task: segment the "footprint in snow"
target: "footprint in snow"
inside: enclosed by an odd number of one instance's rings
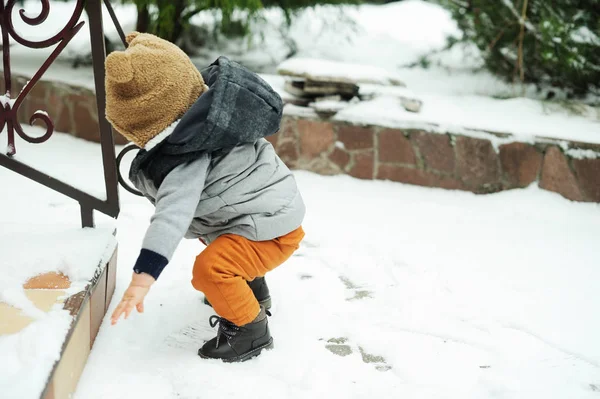
[[[303,246],[310,248],[318,248],[319,246],[319,244],[306,239],[304,239],[301,244],[301,248]]]
[[[337,356],[344,357],[349,356],[356,352],[356,348],[358,349],[358,353],[361,355],[361,359],[364,363],[371,364],[379,371],[389,371],[393,366],[388,365],[384,357],[377,355],[371,354],[365,351],[364,348],[359,345],[355,346],[349,342],[348,338],[342,337],[338,338],[332,338],[328,339],[325,348],[333,354]]]
[[[348,301],[359,300],[367,298],[372,298],[372,292],[367,290],[360,289],[361,287],[354,284],[351,280],[344,276],[339,276],[340,279],[345,286],[348,290],[352,291],[353,295],[352,297],[345,299]]]
[[[197,349],[207,340],[213,338],[215,331],[210,326],[206,320],[200,320],[184,327],[180,330],[171,334],[165,338],[165,343],[171,347],[183,349]]]

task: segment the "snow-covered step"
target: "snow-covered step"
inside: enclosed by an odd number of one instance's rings
[[[32,225],[13,226],[0,233],[2,248],[0,254],[3,276],[0,287],[0,381],[3,391],[0,395],[4,398],[35,399],[66,399],[72,397],[74,393],[115,288],[116,268],[116,242],[113,229],[80,229],[64,230]]]

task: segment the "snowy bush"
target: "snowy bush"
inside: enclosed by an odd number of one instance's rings
[[[580,96],[600,93],[600,0],[440,0],[449,9],[464,35],[462,39],[475,43],[482,53],[486,65],[489,70],[509,80],[534,83],[540,86],[551,86],[563,89],[571,96]]]
[[[355,4],[359,0],[177,0],[173,1],[157,0],[126,0],[125,2],[135,2],[138,12],[136,30],[155,34],[169,41],[178,42],[190,27],[190,20],[196,15],[205,10],[215,10],[218,15],[218,27],[221,32],[233,36],[242,36],[248,33],[248,20],[260,9],[266,7],[280,7],[284,12],[289,23],[292,13],[296,10],[320,4]]]

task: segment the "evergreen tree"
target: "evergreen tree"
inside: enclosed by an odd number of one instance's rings
[[[284,10],[288,24],[291,20],[292,11],[320,4],[356,4],[361,0],[132,0],[136,5],[138,12],[136,30],[151,33],[175,43],[179,40],[189,26],[191,18],[195,15],[206,10],[219,10],[221,17],[219,27],[224,34],[243,34],[247,33],[249,19],[259,10],[264,7],[278,7]],[[245,11],[246,18],[234,20],[233,15],[236,10]]]
[[[491,71],[509,80],[533,83],[543,86],[548,85],[565,89],[571,95],[600,94],[600,0],[441,0],[451,11],[453,16],[464,35],[463,40],[473,41],[481,51],[487,67]]]

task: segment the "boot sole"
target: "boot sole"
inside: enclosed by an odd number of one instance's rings
[[[219,359],[226,363],[244,362],[260,355],[263,349],[266,350],[270,350],[274,348],[273,340],[272,336],[268,342],[246,353],[236,357],[225,359]],[[198,354],[201,358],[206,359],[211,359],[216,360],[217,358],[208,357],[208,356],[203,355],[199,350]]]
[[[263,306],[266,310],[270,310],[270,309],[272,306],[272,302],[271,297],[269,297],[260,301],[259,300],[259,305]],[[204,300],[204,304],[205,304],[208,306],[212,307],[212,306],[205,296]]]

